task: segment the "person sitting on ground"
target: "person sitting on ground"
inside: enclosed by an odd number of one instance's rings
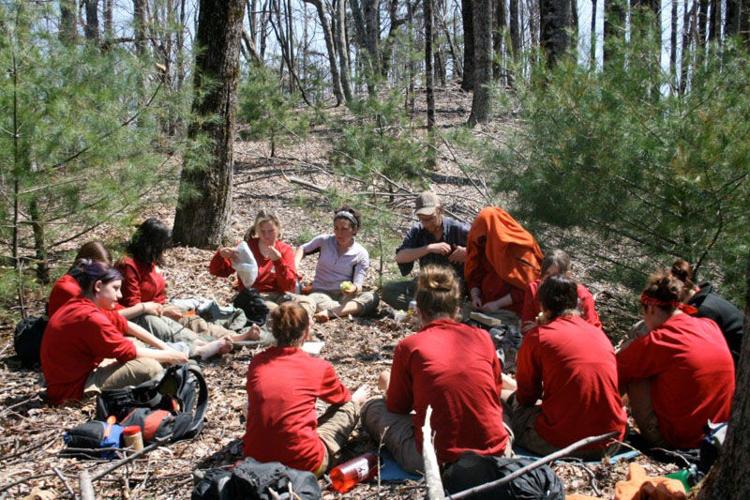
[[[463,280],[466,257],[466,244],[469,226],[444,214],[444,208],[438,196],[434,192],[425,191],[416,198],[415,207],[415,214],[418,220],[409,230],[400,246],[396,250],[395,258],[402,276],[407,276],[412,272],[415,260],[419,262],[420,269],[428,265],[440,265],[452,268],[460,279]],[[415,293],[416,287],[416,279],[409,279],[389,282],[383,286],[383,301],[395,309],[406,310]]]
[[[368,251],[354,239],[361,227],[361,218],[359,212],[347,205],[335,210],[333,220],[334,234],[322,234],[297,248],[295,257],[297,270],[303,257],[316,252],[320,253],[310,294],[301,300],[310,301],[316,305],[315,321],[324,322],[333,317],[359,316],[372,314],[376,312],[379,301],[377,294],[362,289],[370,263]]]
[[[418,332],[401,340],[395,349],[391,371],[380,373],[379,387],[386,392],[385,397],[367,401],[362,410],[363,425],[376,442],[381,440],[402,468],[410,472],[423,471],[422,448],[422,429],[428,405],[433,409],[431,423],[435,436],[435,447],[438,461],[444,464],[453,463],[463,452],[472,451],[484,455],[511,454],[509,434],[504,426],[500,395],[502,384],[502,371],[491,337],[482,330],[456,321],[461,298],[459,282],[452,269],[440,266],[425,266],[418,276],[416,296],[416,315],[422,326]]]
[[[540,277],[540,266],[543,255],[533,236],[527,231],[508,213],[497,207],[486,207],[480,211],[472,224],[468,237],[466,265],[464,271],[473,309],[485,314],[514,320],[521,314],[525,287]],[[508,317],[507,311],[514,313]]]
[[[722,332],[731,352],[736,368],[739,358],[742,342],[744,315],[736,306],[716,293],[712,284],[706,281],[697,286],[693,280],[693,271],[689,262],[679,258],[672,264],[671,273],[684,283],[684,292],[682,301],[696,308],[697,312],[695,316],[703,318],[709,318],[716,322]]]
[[[336,455],[346,443],[358,420],[360,405],[367,399],[369,388],[361,386],[352,396],[338,378],[332,364],[306,353],[299,348],[310,335],[310,320],[305,310],[295,302],[284,302],[271,313],[272,332],[277,344],[253,357],[247,373],[248,412],[244,437],[244,454],[261,462],[277,461],[289,467],[312,472],[319,476],[329,469]],[[319,398],[331,405],[320,418],[316,418],[316,401]]]
[[[711,319],[694,317],[682,311],[694,312],[680,301],[684,293],[684,284],[666,269],[651,275],[640,298],[642,314],[648,333],[635,339],[617,354],[619,389],[628,395],[631,413],[637,424],[642,437],[652,446],[665,448],[686,449],[697,448],[702,440],[706,423],[710,420],[715,423],[728,421],[735,384],[734,368],[729,349],[717,324]]]
[[[80,285],[77,280],[73,277],[73,273],[80,261],[87,259],[103,263],[111,267],[113,263],[110,252],[100,241],[91,241],[82,245],[74,259],[74,263],[70,270],[55,282],[50,293],[47,304],[47,314],[49,318],[67,302],[72,299],[81,296],[82,292]],[[162,305],[155,302],[148,302],[144,303],[138,303],[126,308],[118,303],[113,310],[127,319],[132,319],[144,313],[152,315],[160,315]]]
[[[541,284],[549,277],[559,275],[569,277],[571,265],[569,254],[557,248],[543,258],[541,266],[541,278],[534,281],[526,287],[521,315],[522,331],[527,331],[537,326],[537,319],[541,313],[541,309],[538,296],[538,290]],[[601,328],[602,324],[595,308],[594,298],[590,291],[583,285],[577,283],[578,309],[582,318],[597,328]]]
[[[273,213],[262,210],[257,215],[253,225],[246,234],[244,239],[247,243],[257,263],[258,270],[256,280],[251,286],[258,291],[270,310],[276,307],[278,303],[291,300],[290,293],[296,292],[297,276],[294,251],[290,245],[280,240],[281,234],[281,226],[278,218]],[[237,256],[237,247],[222,247],[217,250],[209,265],[209,271],[213,276],[227,277],[236,272],[231,263]],[[241,279],[237,279],[237,286],[240,294],[247,288]]]
[[[47,326],[43,337],[40,356],[42,368],[47,384],[48,398],[52,404],[60,404],[68,400],[80,400],[87,394],[139,384],[158,376],[162,370],[160,363],[175,364],[187,362],[187,355],[161,344],[159,349],[143,347],[123,337],[132,325],[123,317],[116,314],[104,314],[113,309],[119,298],[122,278],[118,271],[105,264],[89,260],[79,262],[74,276],[83,291],[82,296],[69,300],[53,314]]]
[[[563,275],[553,275],[546,278],[539,288],[539,298],[543,314],[540,324],[525,335],[518,354],[516,375],[517,391],[508,400],[512,415],[512,426],[515,436],[514,444],[540,455],[547,455],[589,436],[617,432],[614,439],[621,440],[625,434],[627,417],[618,391],[617,365],[613,346],[600,327],[595,327],[581,317],[577,308],[578,296],[576,283]],[[573,456],[590,459],[600,458],[608,449],[610,443],[605,441],[574,451]]]
[[[132,319],[135,323],[150,331],[160,339],[170,342],[179,341],[198,346],[210,343],[216,348],[216,354],[223,354],[231,351],[234,341],[255,340],[259,337],[259,330],[254,327],[241,335],[220,326],[208,323],[199,317],[186,315],[180,308],[166,303],[166,282],[158,266],[171,239],[171,231],[159,220],[150,217],[140,225],[127,247],[128,256],[121,259],[116,266],[123,276],[122,297],[120,303],[127,308],[143,302],[155,302],[163,306],[158,316],[150,314],[144,309],[140,315]],[[218,344],[213,343],[214,338],[223,341]]]

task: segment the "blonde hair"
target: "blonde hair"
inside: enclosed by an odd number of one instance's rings
[[[417,283],[416,299],[417,307],[425,319],[432,319],[442,316],[454,317],[459,307],[461,293],[459,283],[455,273],[451,268],[433,265],[424,267],[418,276]]]
[[[260,210],[257,215],[253,224],[247,231],[244,236],[244,239],[247,240],[258,237],[260,225],[264,223],[269,222],[273,224],[279,233],[277,238],[281,240],[281,225],[279,219],[272,211]]]

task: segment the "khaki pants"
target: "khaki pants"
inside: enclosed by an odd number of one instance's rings
[[[377,310],[379,299],[378,295],[374,292],[364,291],[353,297],[344,294],[340,292],[313,292],[307,296],[308,300],[315,304],[316,308],[316,312],[320,312],[334,309],[350,301],[352,301],[362,306],[362,311],[358,314],[361,316],[366,316],[374,314]]]
[[[514,444],[541,456],[545,456],[562,449],[549,443],[537,433],[535,426],[536,420],[541,413],[541,408],[539,404],[532,406],[523,406],[518,403],[514,393],[503,408],[511,413],[511,424],[514,431]],[[597,460],[608,454],[615,454],[620,445],[615,445],[607,448],[576,450],[567,455],[589,460]]]
[[[415,298],[416,288],[416,280],[412,279],[407,280],[391,281],[384,284],[382,290],[382,300],[393,308],[399,310],[408,310],[409,302]]]
[[[157,377],[162,373],[163,369],[159,362],[153,359],[147,358],[137,358],[125,363],[121,363],[113,359],[105,359],[88,377],[84,386],[84,394],[89,395],[101,393],[101,391],[122,388],[137,385]]]
[[[651,395],[651,382],[648,380],[640,380],[629,383],[627,388],[627,392],[631,413],[639,429],[641,435],[652,447],[671,448],[664,439],[659,429],[659,423],[658,418],[654,411]]]
[[[413,425],[411,415],[400,414],[389,412],[386,407],[386,401],[382,398],[368,400],[363,407],[361,416],[363,425],[373,439],[383,443],[399,465],[409,473],[422,473],[425,469],[422,455],[417,449]]]
[[[318,477],[328,470],[332,464],[332,458],[339,453],[341,449],[346,443],[349,437],[357,423],[359,416],[359,410],[356,403],[351,401],[342,405],[330,406],[327,410],[318,420],[318,434],[325,447],[325,454],[322,463],[315,473]]]

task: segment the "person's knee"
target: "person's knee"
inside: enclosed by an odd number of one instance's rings
[[[138,358],[139,364],[138,370],[141,375],[147,380],[159,377],[163,371],[163,367],[159,362],[154,359],[148,358]]]

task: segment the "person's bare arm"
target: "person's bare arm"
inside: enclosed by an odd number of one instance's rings
[[[161,315],[163,306],[161,304],[154,302],[147,302],[143,303],[139,303],[129,307],[118,310],[118,314],[129,320],[144,314],[157,315]]]
[[[449,244],[444,242],[440,242],[438,243],[433,243],[422,247],[412,248],[405,248],[398,251],[395,258],[397,263],[402,264],[413,262],[421,258],[430,253],[434,253],[442,255],[449,255],[451,252],[451,248]]]
[[[128,321],[128,325],[127,334],[156,349],[166,350],[171,349],[168,345],[143,328],[133,323]]]
[[[160,363],[171,364],[179,364],[186,363],[188,359],[187,355],[179,351],[168,349],[165,350],[136,346],[137,357],[154,359]]]

